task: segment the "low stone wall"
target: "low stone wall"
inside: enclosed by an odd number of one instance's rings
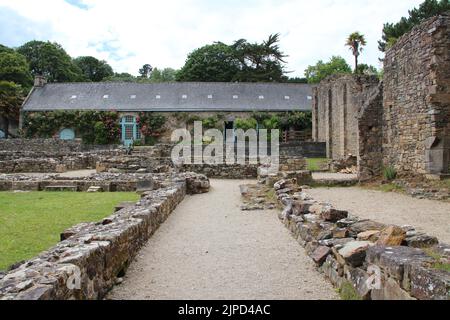
[[[257,177],[258,165],[241,165],[237,164],[231,165],[221,164],[217,165],[201,164],[184,164],[181,170],[187,172],[194,172],[206,175],[208,178],[231,179],[253,179]]]
[[[0,300],[69,300],[102,299],[106,294],[124,274],[127,268],[140,249],[176,207],[184,198],[187,191],[196,192],[206,192],[209,185],[204,177],[192,174],[167,187],[154,191],[144,193],[142,198],[136,205],[125,208],[98,223],[84,223],[67,230],[63,235],[64,241],[33,259],[20,265],[6,274],[0,274]]]
[[[318,158],[326,158],[326,142],[292,142],[290,143],[281,143],[279,151],[281,156],[292,157]]]
[[[44,152],[56,154],[64,154],[76,152],[97,151],[113,150],[119,147],[116,145],[97,146],[91,145],[84,145],[81,140],[71,140],[49,139],[2,139],[0,142],[0,151],[17,152],[29,151],[30,152]]]
[[[450,272],[438,269],[437,265],[448,265],[450,261],[450,246],[438,243],[438,239],[418,232],[412,226],[389,226],[370,220],[362,220],[349,214],[345,211],[335,209],[331,205],[318,202],[303,192],[293,192],[296,188],[293,181],[283,180],[275,184],[278,199],[285,209],[279,217],[295,238],[306,250],[317,266],[337,288],[351,290],[353,296],[368,300],[450,300]]]
[[[113,157],[124,154],[125,150],[115,149],[116,150],[111,150],[87,152],[78,152],[68,153],[60,152],[52,153],[48,152],[24,151],[14,152],[4,151],[0,151],[0,173],[51,173],[71,171],[76,170],[91,169],[95,168],[98,161],[103,158]]]

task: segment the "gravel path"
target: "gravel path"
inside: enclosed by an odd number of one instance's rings
[[[239,186],[244,181],[226,181],[212,180],[212,190],[207,194],[187,197],[154,235],[129,269],[123,283],[115,288],[109,295],[109,299],[192,299],[196,300],[213,299],[279,299],[338,299],[335,291],[322,275],[318,273],[309,257],[279,221],[275,211],[242,212],[239,208],[241,204],[239,190]]]
[[[330,203],[339,209],[347,210],[353,214],[362,218],[372,219],[386,224],[407,225],[412,225],[418,230],[437,237],[444,243],[450,243],[450,203],[421,199],[416,199],[409,196],[391,192],[389,193],[379,191],[367,190],[356,187],[350,188],[322,188],[307,190],[316,200],[324,202]]]

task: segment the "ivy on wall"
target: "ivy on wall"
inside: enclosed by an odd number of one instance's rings
[[[117,112],[91,111],[50,111],[46,112],[28,112],[24,113],[23,124],[23,133],[26,138],[48,138],[57,137],[61,129],[66,128],[70,128],[74,130],[78,136],[82,138],[85,144],[110,144],[119,143],[120,139],[120,133],[119,116]]]
[[[165,124],[167,120],[165,116],[159,114],[155,114],[150,112],[140,112],[136,122],[139,124],[140,130],[143,135],[147,137],[154,137],[160,135],[163,130]]]

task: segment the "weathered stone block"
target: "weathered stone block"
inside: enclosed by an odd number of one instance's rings
[[[411,295],[418,299],[423,300],[450,300],[450,273],[445,271],[428,269],[418,265],[412,267],[410,274],[411,284]]]
[[[346,263],[355,268],[360,267],[363,263],[365,259],[367,250],[372,244],[371,242],[363,241],[353,241],[345,244],[343,248],[338,251],[341,256],[342,256]]]
[[[383,229],[377,242],[377,245],[386,246],[400,246],[406,238],[406,233],[402,228],[395,226],[390,226],[384,229]]]
[[[410,296],[409,293],[402,289],[394,279],[389,278],[387,279],[381,279],[381,289],[373,289],[371,292],[371,299],[374,300],[416,300]]]

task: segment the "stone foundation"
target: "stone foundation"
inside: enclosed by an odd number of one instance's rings
[[[318,202],[303,192],[279,192],[285,190],[296,190],[289,187],[290,181],[284,180],[275,184],[278,198],[285,210],[279,215],[281,220],[291,232],[293,236],[305,249],[307,253],[335,287],[340,288],[350,285],[356,297],[366,300],[450,300],[450,272],[436,269],[436,264],[450,264],[450,246],[438,243],[438,239],[418,232],[411,226],[390,226],[370,220],[362,220],[354,216],[350,216],[346,211],[338,210],[329,205]]]

